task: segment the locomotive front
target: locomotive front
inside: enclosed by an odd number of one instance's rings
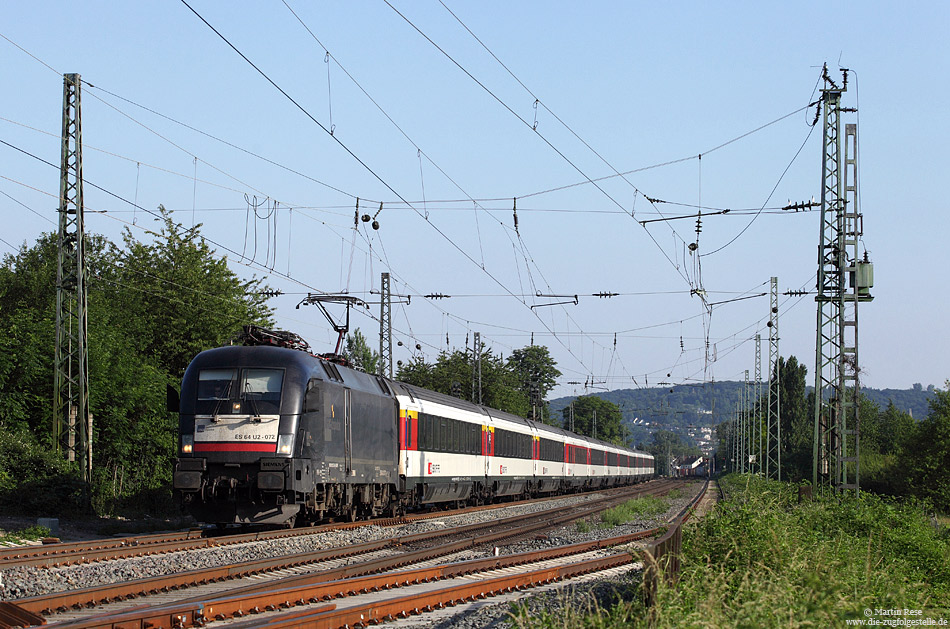
[[[300,508],[295,499],[293,470],[295,442],[307,375],[302,352],[278,348],[233,346],[208,350],[198,355],[189,366],[183,379],[180,401],[179,454],[174,473],[174,487],[184,507],[200,521],[218,523],[271,523],[292,524]]]

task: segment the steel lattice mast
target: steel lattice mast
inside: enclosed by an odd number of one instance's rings
[[[92,477],[92,418],[89,408],[87,337],[87,274],[85,257],[80,74],[65,74],[64,80],[58,246],[58,258],[56,288],[56,343],[54,353],[53,427],[55,448],[59,453],[64,451],[68,460],[81,462],[83,480],[87,489]]]
[[[857,208],[857,130],[854,124],[845,124],[845,137],[841,137],[842,113],[856,110],[841,108],[841,96],[847,89],[848,70],[844,70],[841,88],[832,80],[825,69],[823,74],[824,86],[822,93],[824,139],[822,161],[821,221],[818,278],[815,387],[815,415],[813,457],[813,483],[831,485],[837,494],[851,489],[858,493],[860,483],[859,448],[860,422],[859,413],[858,302],[871,300],[869,289],[873,284],[873,272],[869,261],[859,261],[858,245],[862,230],[862,217]]]
[[[755,423],[755,431],[753,435],[755,438],[755,470],[760,474],[765,474],[765,435],[762,434],[762,334],[755,334],[755,388],[753,394],[755,397],[752,416]]]
[[[749,406],[749,370],[744,370],[744,383],[742,397],[742,408],[741,413],[743,428],[743,472],[752,472],[750,458],[752,441],[751,434],[751,427]]]
[[[392,331],[391,322],[391,291],[390,276],[389,272],[383,272],[381,276],[380,295],[380,347],[378,367],[378,375],[393,379]]]
[[[772,277],[770,283],[770,318],[768,323],[769,333],[769,378],[767,398],[767,406],[765,472],[766,477],[781,480],[781,452],[780,395],[779,337],[778,324],[778,277]]]

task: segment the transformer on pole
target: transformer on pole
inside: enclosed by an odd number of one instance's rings
[[[393,378],[392,332],[391,319],[391,293],[390,276],[389,272],[382,272],[380,290],[381,295],[380,304],[380,347],[378,367],[378,374],[384,377]]]
[[[65,452],[67,460],[80,462],[87,501],[92,474],[92,416],[89,409],[88,357],[87,352],[87,276],[85,254],[83,188],[80,74],[65,74],[62,127],[57,279],[56,284],[56,343],[54,353],[53,427],[55,449],[59,452]]]
[[[770,310],[768,326],[769,332],[769,378],[767,398],[767,429],[766,434],[765,477],[781,480],[781,447],[780,402],[780,384],[778,316],[778,277],[772,277],[770,283]]]
[[[813,457],[813,483],[830,485],[837,494],[851,490],[858,494],[860,480],[859,457],[860,418],[859,413],[858,302],[872,300],[869,290],[873,285],[873,268],[865,255],[863,261],[858,257],[858,243],[863,232],[862,217],[857,206],[857,130],[855,124],[846,124],[843,139],[841,113],[856,111],[841,108],[841,95],[847,90],[848,70],[844,69],[840,88],[824,68],[823,74],[824,85],[822,92],[824,138],[822,160],[821,222],[820,228],[817,311],[815,389],[815,415]]]

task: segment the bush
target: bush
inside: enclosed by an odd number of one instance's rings
[[[37,442],[25,428],[8,432],[0,430],[0,507],[4,513],[29,516],[62,515],[72,514],[81,510],[82,500],[82,484],[77,474],[66,461],[49,448]]]
[[[671,587],[663,580],[658,588],[656,606],[646,610],[640,596],[633,596],[596,614],[573,613],[569,626],[586,628],[629,627],[658,627],[845,626],[845,620],[865,618],[865,608],[921,609],[925,618],[947,617],[950,594],[950,532],[932,525],[923,504],[912,500],[902,502],[865,493],[856,498],[819,495],[815,500],[799,504],[796,486],[749,476],[723,478],[731,498],[684,531],[682,567],[677,585]],[[527,627],[561,627],[557,619],[533,620],[520,617],[517,624]]]

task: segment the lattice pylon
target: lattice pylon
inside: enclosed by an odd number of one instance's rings
[[[87,336],[87,274],[85,256],[81,115],[81,82],[79,74],[65,74],[64,78],[58,246],[58,257],[56,287],[56,344],[54,350],[53,433],[56,451],[65,452],[66,459],[80,463],[83,480],[87,488],[92,476],[92,418],[89,407]]]
[[[765,473],[766,477],[781,480],[781,409],[780,398],[781,392],[780,381],[778,313],[778,277],[772,277],[770,281],[770,307],[768,328],[769,332],[769,377],[767,398],[766,467]]]

